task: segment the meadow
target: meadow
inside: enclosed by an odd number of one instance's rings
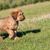
[[[30,5],[25,5],[25,6],[17,7],[17,8],[7,9],[7,10],[2,10],[2,11],[0,11],[0,18],[3,18],[11,14],[10,14],[12,10],[16,10],[18,8],[22,9],[23,12],[24,12],[24,15],[25,15],[26,19],[22,22],[19,23],[19,27],[18,27],[18,35],[19,37],[16,40],[10,40],[8,37],[3,40],[0,40],[0,50],[50,50],[50,19],[43,19],[39,21],[34,20],[34,18],[37,18],[38,19],[38,17],[44,16],[43,15],[50,14],[50,2],[43,2],[44,3],[30,4]],[[33,20],[34,20],[34,21]],[[36,22],[35,21],[36,21]],[[0,34],[1,34],[1,33]],[[4,33],[3,33],[4,34]]]
[[[38,2],[50,1],[50,0],[0,0],[0,10],[9,9],[9,8],[13,8],[24,5],[33,4],[34,4]]]

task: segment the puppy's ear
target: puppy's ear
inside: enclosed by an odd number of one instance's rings
[[[15,16],[16,12],[12,11],[14,12],[11,12],[11,16]]]
[[[11,16],[15,19],[17,19],[18,11],[13,11],[11,14]]]
[[[15,10],[11,12],[11,16],[15,16],[18,15],[19,12],[23,12],[22,11],[21,9],[17,9],[15,12]]]

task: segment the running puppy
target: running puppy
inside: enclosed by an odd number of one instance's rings
[[[12,39],[14,39],[16,36],[17,29],[18,27],[19,21],[23,21],[25,18],[25,17],[21,9],[17,9],[16,11],[11,12],[11,16],[9,16],[3,19],[0,19],[0,31],[4,31],[8,33],[9,34],[9,38]]]

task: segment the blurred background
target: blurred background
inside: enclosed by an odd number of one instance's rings
[[[50,1],[50,0],[0,0],[0,10],[12,8],[19,6],[30,4],[34,4],[38,2]]]

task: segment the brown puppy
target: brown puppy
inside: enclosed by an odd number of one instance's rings
[[[16,35],[15,33],[16,33],[19,22],[19,21],[23,21],[25,19],[25,15],[24,17],[22,10],[18,9],[18,10],[12,12],[11,14],[12,15],[0,20],[0,31],[4,31],[8,33],[9,34],[9,38],[14,39]]]

